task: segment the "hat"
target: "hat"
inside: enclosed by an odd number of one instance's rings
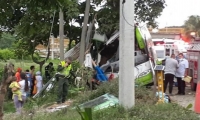
[[[42,72],[38,71],[37,70],[36,75],[40,75],[41,73]]]

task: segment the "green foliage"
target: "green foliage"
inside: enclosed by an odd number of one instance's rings
[[[18,39],[20,39],[24,41],[19,43],[26,47],[26,50],[30,53],[34,53],[34,48],[39,44],[41,44],[47,46],[49,39],[50,32],[52,28],[52,31],[53,35],[57,37],[60,34],[58,33],[59,25],[57,24],[59,21],[59,14],[60,8],[62,9],[64,14],[64,18],[67,24],[65,24],[65,30],[68,30],[63,34],[67,34],[70,40],[76,40],[81,30],[80,27],[76,27],[69,24],[68,23],[77,18],[79,14],[78,4],[76,0],[57,0],[49,2],[45,1],[37,0],[22,0],[18,1],[5,1],[7,2],[0,1],[0,7],[6,11],[4,12],[0,12],[1,19],[0,20],[0,24],[4,27],[9,29],[14,33],[17,35]],[[14,24],[12,22],[8,22],[6,21],[11,21],[15,19]],[[35,44],[31,43],[31,40],[35,40],[34,43]],[[54,18],[54,23],[52,23],[53,21],[53,16]],[[54,15],[55,12],[55,17]],[[52,26],[53,28],[50,27]]]
[[[158,25],[156,25],[157,23],[155,21],[156,17],[157,19],[159,15],[160,16],[162,12],[166,5],[165,4],[165,0],[136,0],[135,3],[135,11],[134,11],[136,15],[136,20],[139,21],[143,21],[143,22],[147,21],[148,23],[148,25],[152,25],[154,27]]]
[[[14,43],[16,44],[13,44],[12,48],[14,52],[17,59],[20,59],[25,58],[25,60],[27,56],[30,56],[30,54],[27,48],[27,42],[22,40],[22,39],[19,40]]]
[[[188,108],[188,110],[192,108],[193,106],[194,105],[190,104],[186,107],[187,110]]]
[[[107,0],[106,4],[101,7],[103,8],[98,11],[98,16],[97,20],[99,27],[98,31],[103,34],[104,33],[106,33],[108,37],[116,30],[119,28],[119,24],[120,8],[120,4],[121,4],[119,0]],[[136,21],[141,22],[139,21],[147,22],[148,25],[152,25],[154,28],[156,25],[155,20],[159,15],[160,17],[161,13],[165,7],[165,0],[135,0],[134,9],[135,7],[135,15]],[[99,4],[103,1],[101,0],[96,0],[95,3],[97,4]],[[130,24],[134,25],[134,23],[132,23]],[[127,2],[123,3],[126,4],[126,3]],[[126,16],[125,17],[126,19]]]
[[[13,51],[8,49],[0,49],[0,60],[5,60],[14,59],[15,57],[15,55]]]
[[[84,111],[80,109],[80,108],[78,105],[76,109],[77,111],[80,115],[81,116],[81,120],[93,120],[92,117],[92,108],[85,108]]]
[[[8,102],[4,102],[4,104],[3,108],[5,113],[14,113],[16,111],[14,105],[13,101],[6,101]]]
[[[189,17],[186,21],[185,20],[184,27],[186,32],[189,32],[189,34],[190,36],[190,32],[195,32],[198,34],[196,35],[200,35],[200,16],[196,15],[198,16],[192,15],[190,16]]]
[[[199,118],[194,112],[187,110],[183,109],[183,108],[176,104],[168,104],[150,105],[136,104],[134,108],[129,110],[126,110],[121,107],[113,107],[99,111],[96,112],[93,116],[94,119],[97,120],[107,120],[112,119],[116,120],[120,119],[135,120],[198,120]]]
[[[11,48],[13,43],[16,41],[15,37],[9,33],[4,32],[1,34],[0,41],[1,45],[0,43],[0,49]]]
[[[92,91],[88,96],[88,93],[80,95],[77,99],[77,103],[79,104],[96,98],[107,93],[109,93],[117,97],[118,97],[119,93],[119,84],[118,86],[119,82],[118,79],[113,79],[111,82],[107,83],[102,83],[99,87],[98,86],[96,91]],[[156,103],[154,95],[153,96],[152,91],[144,87],[135,87],[135,94],[136,102],[138,103],[142,103],[151,104]]]
[[[133,109],[126,110],[120,106],[115,106],[104,109],[98,111],[92,112],[92,117],[95,120],[199,120],[199,119],[198,115],[193,112],[178,105],[173,103],[165,104],[157,104],[149,102],[147,101],[152,101],[152,97],[148,97],[146,96],[150,96],[151,90],[149,89],[139,87],[137,88],[136,89],[136,103]],[[65,113],[66,109],[58,112],[50,113],[42,112],[44,110],[41,108],[36,110],[41,112],[39,112],[38,112],[33,115],[33,120],[41,120],[39,119],[46,120],[55,120],[55,118],[59,120],[80,120],[80,113],[79,115],[76,109],[70,109],[74,107],[75,106],[69,107],[68,107],[66,112]],[[107,86],[105,84],[101,86],[95,91],[105,91],[103,92],[96,92],[102,94],[106,91],[113,91],[117,90],[111,86],[106,90],[105,86]],[[19,117],[22,120],[28,120],[31,118],[26,114],[30,114],[28,113],[27,113]],[[89,98],[93,99],[93,97],[88,97],[93,95],[95,92],[91,94],[88,93],[84,95]],[[109,84],[113,84],[118,85],[116,79],[116,83],[114,80],[112,83],[108,83],[109,86]],[[10,114],[5,118],[11,118]],[[79,111],[83,112],[85,111],[83,111],[79,109]],[[89,109],[89,113],[91,113]],[[115,90],[110,90],[113,89]]]

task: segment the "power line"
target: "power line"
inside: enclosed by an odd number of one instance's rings
[[[126,19],[124,15],[124,6],[125,0],[122,2],[122,14],[123,18],[127,24],[133,27],[135,26],[131,24],[126,20]]]

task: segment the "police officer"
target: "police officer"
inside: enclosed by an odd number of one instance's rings
[[[51,74],[54,70],[53,63],[51,61],[45,68],[45,76],[47,80],[50,80],[51,76]]]
[[[56,78],[60,78],[58,80],[58,93],[57,104],[63,103],[67,100],[66,99],[68,92],[68,80],[70,77],[70,72],[72,69],[72,64],[71,66],[72,59],[73,58],[69,57],[64,60],[66,61],[61,61],[57,69],[58,72],[60,72],[56,74]]]

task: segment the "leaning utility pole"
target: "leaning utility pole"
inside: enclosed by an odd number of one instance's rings
[[[64,60],[64,25],[63,12],[61,8],[60,7],[59,18],[59,29],[60,43],[59,47],[60,45],[60,60]]]
[[[120,0],[120,31],[119,50],[119,94],[119,102],[123,107],[127,109],[132,108],[135,104],[135,89],[134,70],[134,66],[135,68],[134,61],[135,49],[134,30],[134,0]]]
[[[83,64],[84,60],[85,52],[86,36],[87,31],[87,27],[89,16],[90,4],[90,0],[86,0],[86,5],[84,17],[84,22],[81,35],[81,40],[80,44],[81,42],[80,46],[79,63],[82,64]]]

